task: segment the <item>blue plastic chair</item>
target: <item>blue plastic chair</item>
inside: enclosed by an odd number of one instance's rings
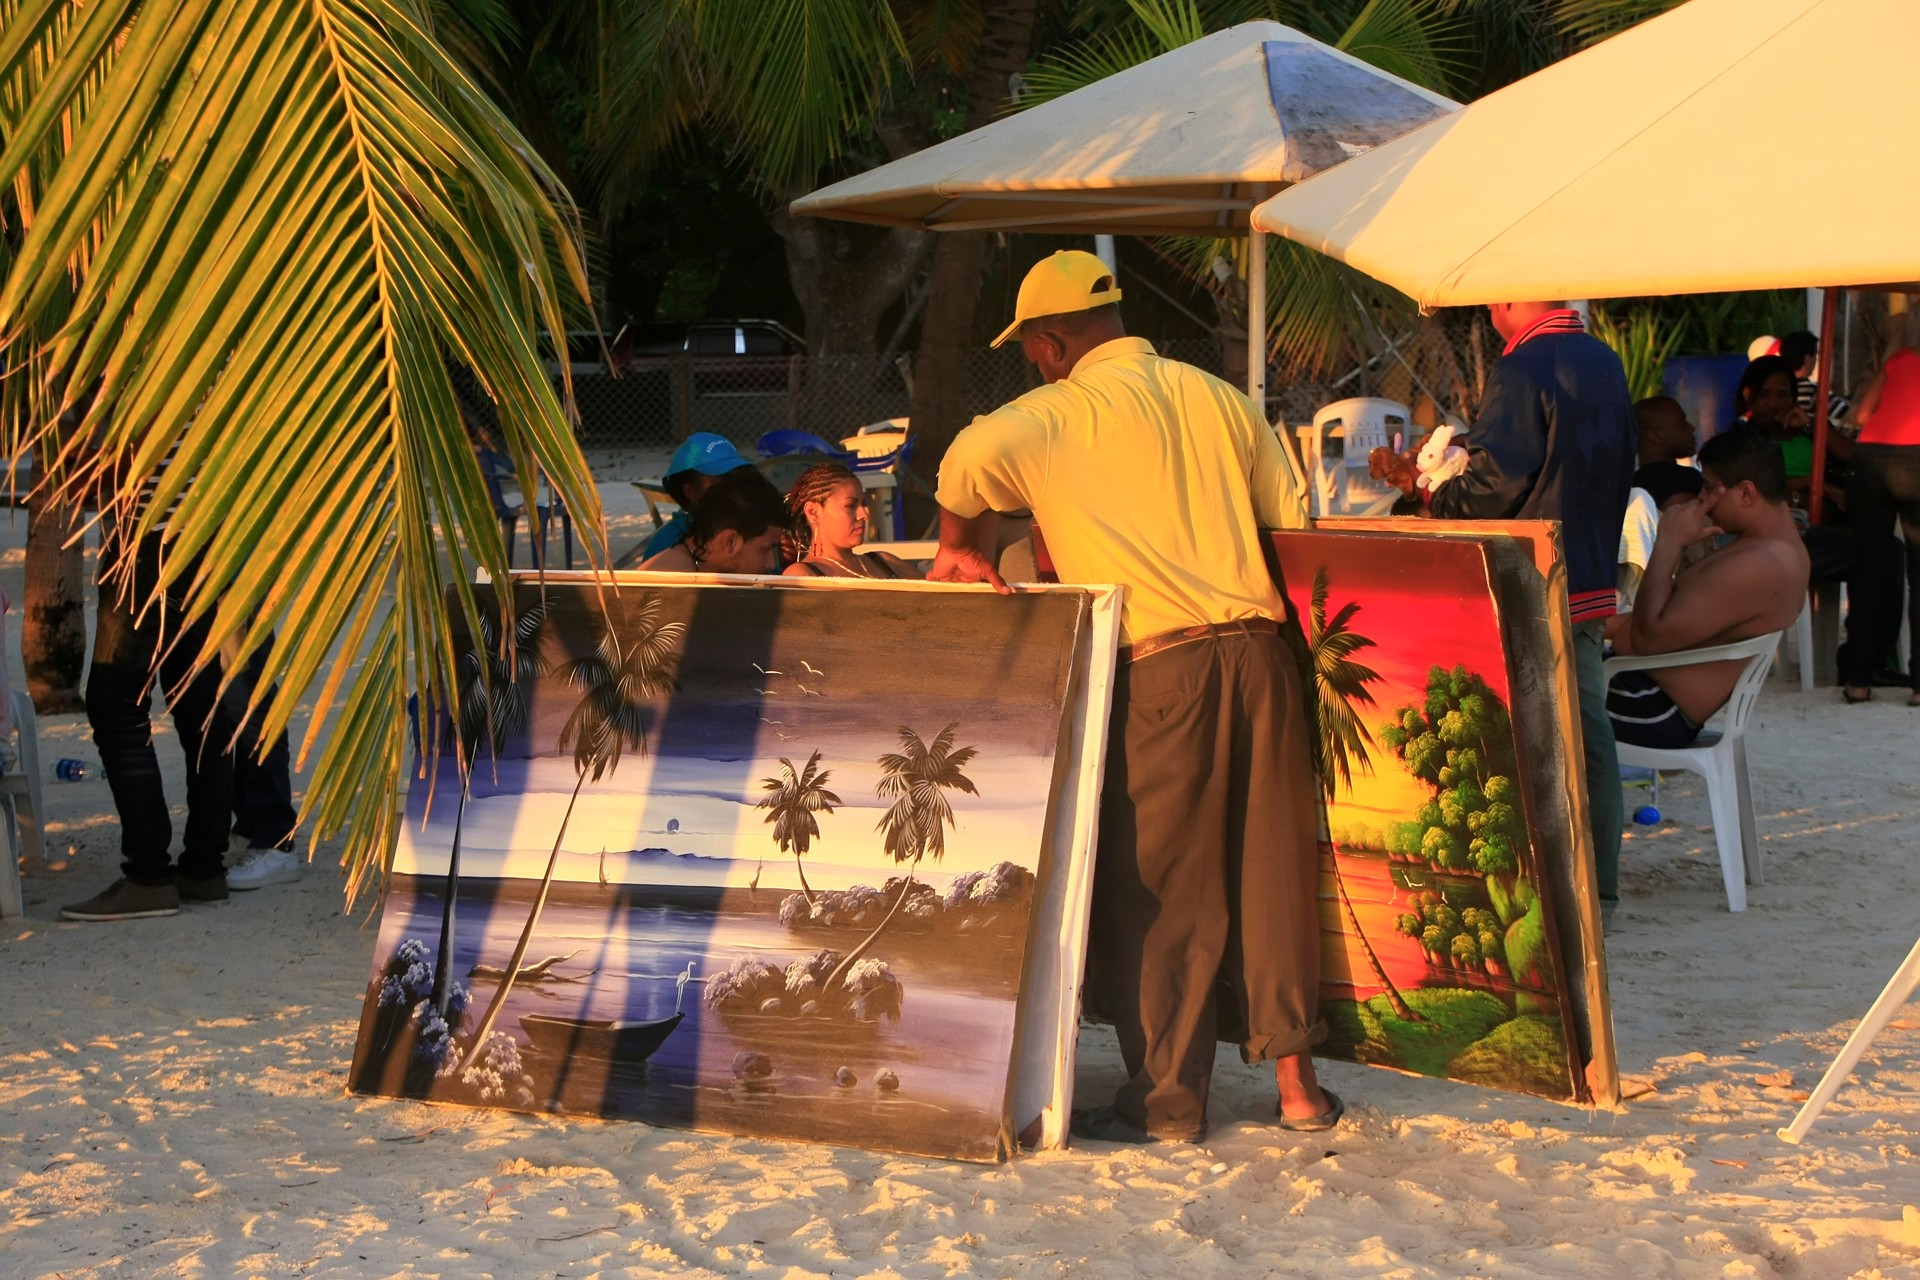
[[[857,455],[809,432],[791,429],[777,429],[763,434],[757,441],[755,448],[762,458],[784,457],[804,454],[819,455],[825,461],[837,462],[853,467],[858,461]]]

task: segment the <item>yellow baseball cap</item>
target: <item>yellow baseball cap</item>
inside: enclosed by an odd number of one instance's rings
[[[1062,250],[1036,263],[1025,277],[1018,293],[1015,319],[990,345],[997,349],[1013,337],[1022,324],[1039,317],[1083,311],[1122,300],[1122,291],[1116,287],[1111,269],[1097,256],[1081,250]]]

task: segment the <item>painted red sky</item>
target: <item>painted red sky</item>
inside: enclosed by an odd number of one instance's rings
[[[1306,532],[1281,534],[1275,539],[1288,594],[1304,623],[1309,615],[1314,571],[1324,565],[1329,572],[1329,617],[1353,599],[1362,602],[1349,627],[1376,642],[1353,659],[1375,669],[1384,679],[1368,687],[1377,705],[1362,716],[1375,735],[1397,706],[1423,698],[1429,667],[1462,664],[1483,677],[1504,701],[1508,698],[1508,681],[1484,551],[1474,543],[1438,536]],[[1338,800],[1333,825],[1403,818],[1429,795],[1383,747],[1375,747],[1373,776],[1355,779],[1353,793]]]

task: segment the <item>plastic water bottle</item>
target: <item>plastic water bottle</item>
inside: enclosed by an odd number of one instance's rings
[[[1636,809],[1632,816],[1635,823],[1645,826],[1657,825],[1661,820],[1661,814],[1658,808],[1651,805],[1643,805]]]
[[[83,780],[88,776],[88,769],[84,761],[72,758],[61,758],[55,763],[54,771],[56,778],[62,781],[75,782]]]

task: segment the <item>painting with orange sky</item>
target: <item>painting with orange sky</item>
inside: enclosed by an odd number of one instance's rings
[[[1525,769],[1511,721],[1509,660],[1486,547],[1476,540],[1376,533],[1288,532],[1272,536],[1276,571],[1306,639],[1326,809],[1322,829],[1322,1008],[1331,1029],[1327,1055],[1568,1101],[1579,1096],[1568,1024],[1569,1004],[1539,857]]]
[[[951,1158],[994,1160],[1009,1152],[1012,1066],[1037,886],[1046,873],[1050,810],[1064,769],[1063,730],[1090,596],[1066,589],[1011,597],[899,587],[829,590],[791,579],[733,584],[623,581],[616,597],[588,581],[515,581],[513,635],[457,636],[465,706],[483,711],[457,727],[475,762],[463,788],[452,722],[441,716],[438,762],[413,784],[376,944],[350,1085],[363,1092],[527,1110],[589,1114],[758,1137],[820,1141]]]

